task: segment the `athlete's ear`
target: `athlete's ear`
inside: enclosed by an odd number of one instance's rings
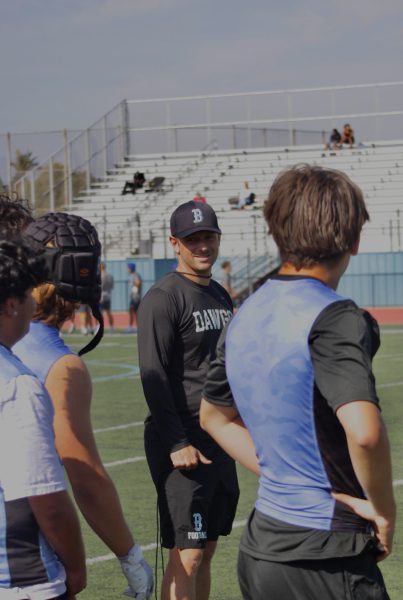
[[[178,239],[170,235],[169,240],[176,254],[179,255],[180,253],[179,243]]]
[[[358,254],[360,242],[360,235],[357,240],[353,246],[351,250],[351,254],[352,256],[356,256]]]
[[[10,297],[5,300],[5,301],[3,305],[3,314],[5,314],[8,318],[16,316],[18,313],[19,302],[17,298],[15,297]]]

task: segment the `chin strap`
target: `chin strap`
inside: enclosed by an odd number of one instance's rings
[[[79,351],[77,355],[81,356],[89,352],[98,345],[102,338],[104,333],[104,320],[98,304],[94,305],[89,305],[91,309],[92,313],[95,318],[99,322],[99,326],[95,334],[86,346]]]

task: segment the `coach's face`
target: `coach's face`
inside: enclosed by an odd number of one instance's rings
[[[220,235],[214,232],[206,231],[200,231],[181,239],[171,236],[170,241],[176,253],[178,262],[179,269],[185,271],[197,274],[210,274],[212,267],[217,259],[220,242]]]

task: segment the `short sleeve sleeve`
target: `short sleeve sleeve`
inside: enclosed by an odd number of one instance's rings
[[[309,338],[310,350],[314,368],[316,386],[331,408],[335,411],[344,404],[354,401],[364,400],[379,404],[372,367],[372,359],[379,346],[379,330],[376,322],[367,312],[360,309],[351,301],[343,301],[332,304],[321,313],[313,325]]]
[[[1,479],[5,500],[9,500],[52,493],[66,489],[63,469],[54,444],[53,419],[53,409],[50,398],[45,389],[35,377],[28,375],[21,375],[10,382],[5,390],[8,400],[2,403],[1,420],[1,433],[2,437],[1,446],[3,450],[0,460],[1,468]]]
[[[228,325],[228,323],[222,331],[217,343],[215,358],[211,361],[203,391],[203,397],[208,401],[213,404],[224,406],[234,406],[234,401],[226,373],[225,358],[225,342]]]

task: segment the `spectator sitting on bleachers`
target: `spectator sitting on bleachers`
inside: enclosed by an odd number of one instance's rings
[[[238,208],[241,209],[245,206],[246,202],[246,198],[248,197],[250,193],[249,189],[249,185],[248,181],[244,181],[241,189],[238,196]]]
[[[245,200],[244,208],[246,206],[250,206],[254,204],[255,203],[256,195],[256,194],[252,192],[249,195]]]
[[[331,135],[330,135],[328,144],[325,145],[325,150],[327,150],[341,148],[341,139],[342,137],[340,133],[337,129],[338,128],[333,128],[332,131]]]
[[[354,143],[355,143],[354,132],[350,125],[348,123],[344,125],[344,127],[343,132],[341,138],[341,144],[348,144],[351,149]]]
[[[137,189],[141,189],[143,186],[146,180],[144,173],[137,171],[134,175],[132,181],[126,181],[123,189],[121,194],[124,195],[128,193],[130,193],[135,194]]]

